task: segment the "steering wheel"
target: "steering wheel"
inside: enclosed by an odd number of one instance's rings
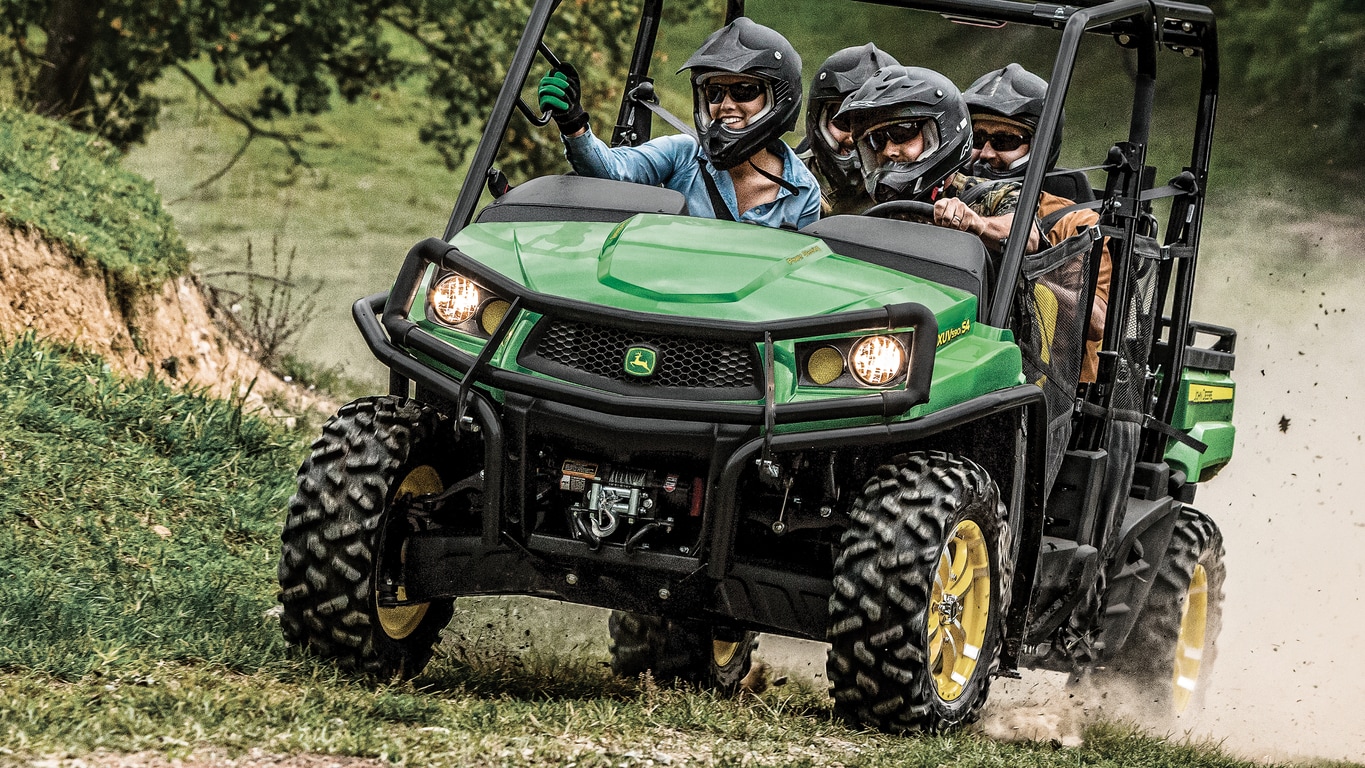
[[[859,215],[883,218],[889,218],[894,215],[903,214],[924,218],[931,222],[933,221],[934,206],[930,203],[910,200],[894,200],[874,205],[862,211]]]

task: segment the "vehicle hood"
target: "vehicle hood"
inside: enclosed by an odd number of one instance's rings
[[[587,222],[506,222],[468,225],[451,243],[462,252],[536,292],[643,312],[757,322],[869,308],[905,302],[919,302],[937,314],[977,301],[965,291],[937,285],[890,269],[834,254],[820,239],[799,233],[747,224],[669,215],[639,214],[619,224]]]

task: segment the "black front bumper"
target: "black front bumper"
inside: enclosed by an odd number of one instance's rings
[[[787,434],[765,433],[761,425],[774,423],[772,406],[653,400],[606,394],[486,367],[481,381],[502,389],[505,402],[496,403],[480,390],[462,389],[460,380],[422,362],[392,340],[377,316],[386,301],[382,294],[357,301],[354,316],[371,351],[392,370],[394,394],[406,395],[411,381],[453,404],[465,398],[466,429],[477,429],[485,455],[482,525],[477,536],[418,534],[408,541],[403,562],[407,599],[414,602],[477,594],[528,594],[615,609],[699,619],[813,639],[824,639],[830,579],[735,560],[734,552],[741,510],[738,506],[740,482],[765,454],[911,443],[985,417],[1038,405],[1041,390],[1024,384],[910,421]],[[621,458],[661,446],[707,463],[703,544],[693,552],[633,551],[606,542],[594,550],[581,541],[530,533],[508,521],[520,521],[530,492],[525,454],[535,435],[572,435],[586,454]],[[902,391],[784,409],[777,421],[848,418],[851,409],[862,415],[882,415],[887,396],[907,396]],[[414,342],[426,335],[418,328],[406,327],[406,344],[465,372],[475,361],[431,337],[431,351]],[[932,344],[935,334],[915,333]],[[860,401],[853,410],[839,402]]]

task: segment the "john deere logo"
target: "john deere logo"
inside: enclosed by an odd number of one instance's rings
[[[623,366],[625,373],[631,376],[643,378],[651,375],[655,372],[658,361],[658,353],[655,348],[645,345],[633,345],[628,348],[624,357]]]

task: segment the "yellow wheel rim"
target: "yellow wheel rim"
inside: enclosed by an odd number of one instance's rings
[[[389,608],[381,607],[376,603],[377,614],[383,631],[391,638],[401,640],[413,633],[419,627],[427,612],[429,604],[409,605]],[[414,469],[407,475],[399,486],[395,495],[396,500],[407,496],[426,495],[440,492],[444,487],[439,475],[434,468],[428,465],[422,465]],[[400,585],[397,590],[397,598],[401,601],[406,600],[406,592],[404,587]]]
[[[1178,714],[1183,713],[1189,705],[1200,681],[1200,672],[1205,649],[1208,601],[1207,573],[1202,565],[1196,564],[1182,608],[1180,629],[1175,652],[1173,679],[1173,709]]]
[[[730,642],[718,640],[713,640],[713,661],[717,667],[723,668],[732,662],[740,647],[740,642]]]
[[[982,530],[974,521],[966,520],[957,525],[941,552],[927,613],[927,635],[931,670],[938,696],[946,702],[959,698],[975,672],[985,642],[990,611],[991,579],[989,550]]]

